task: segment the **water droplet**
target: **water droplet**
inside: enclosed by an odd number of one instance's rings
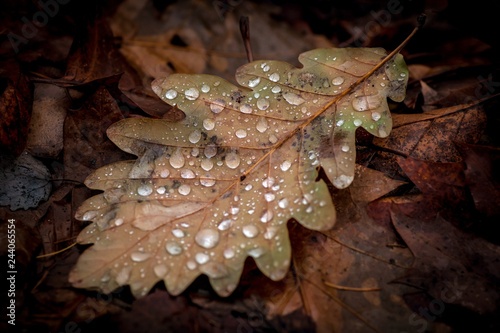
[[[366,97],[367,96],[358,96],[360,97],[355,97],[352,101],[352,105],[355,110],[358,111],[364,111],[368,109],[368,101]]]
[[[216,184],[216,180],[211,178],[202,178],[204,179],[200,179],[200,184],[203,186],[207,187],[211,187],[215,185]]]
[[[218,244],[219,240],[219,233],[217,230],[211,229],[202,229],[196,234],[195,239],[196,243],[200,246],[204,248],[209,249],[214,247]]]
[[[117,218],[114,222],[115,225],[118,226],[122,225],[124,222],[125,221],[121,218]]]
[[[181,177],[185,179],[192,179],[196,177],[195,173],[190,169],[183,169],[181,172]]]
[[[385,87],[387,85],[383,82],[381,82],[380,85],[381,87]]]
[[[275,86],[270,90],[274,93],[278,93],[281,92],[281,87],[279,86]]]
[[[264,65],[266,66],[262,66],[264,67],[262,68],[264,72],[268,72],[270,70],[270,66],[268,65]]]
[[[194,130],[189,136],[189,141],[194,144],[198,143],[200,141],[201,137],[201,132],[198,130]]]
[[[253,87],[252,88],[257,86],[260,82],[260,78],[258,77],[250,80],[249,79],[248,85],[249,87]]]
[[[213,162],[209,159],[203,159],[201,163],[201,165],[202,169],[206,171],[210,171],[213,167]]]
[[[90,211],[86,212],[83,216],[83,220],[85,221],[88,221],[92,219],[97,216],[97,212],[95,211]]]
[[[262,98],[257,101],[257,105],[258,109],[262,110],[263,111],[267,109],[270,105],[269,101],[267,99],[263,98]]]
[[[149,253],[137,251],[136,252],[132,252],[130,256],[132,261],[137,262],[141,262],[145,261],[151,257],[151,254]]]
[[[274,73],[269,76],[269,80],[273,81],[274,82],[278,82],[280,79],[280,75],[278,73]]]
[[[340,77],[337,77],[333,79],[332,80],[332,84],[335,85],[342,85],[340,84],[344,83],[345,79],[343,77],[339,76]]]
[[[270,210],[266,210],[263,214],[260,219],[261,222],[266,223],[272,220],[274,215],[273,216],[273,212]]]
[[[379,136],[383,138],[383,137],[387,137],[388,134],[384,128],[379,128]]]
[[[124,267],[120,270],[115,279],[118,285],[123,285],[127,283],[130,277],[130,272],[131,274],[132,267],[128,266],[129,267]]]
[[[215,127],[215,121],[213,119],[207,118],[203,120],[203,127],[207,130],[213,130]]]
[[[199,96],[199,91],[195,88],[190,88],[184,92],[185,96],[188,100],[196,100]]]
[[[176,98],[178,94],[176,90],[171,89],[169,90],[165,93],[165,97],[170,100]]]
[[[351,176],[341,175],[337,177],[336,177],[333,182],[333,185],[340,189],[346,188],[346,187],[350,185],[353,179],[353,177]]]
[[[252,256],[254,258],[258,258],[262,256],[266,251],[264,248],[255,248],[247,251],[248,255]]]
[[[178,193],[185,196],[186,195],[188,195],[191,191],[191,187],[189,185],[185,184],[181,185],[178,189]]]
[[[191,260],[190,260],[186,263],[186,267],[191,270],[197,269],[196,268],[197,266],[196,262],[195,262]]]
[[[344,124],[344,120],[338,120],[336,124],[337,127],[339,127],[343,125]]]
[[[196,262],[201,265],[206,263],[208,262],[210,258],[209,255],[208,255],[204,253],[196,253],[195,258]]]
[[[217,153],[217,147],[214,145],[207,145],[204,150],[204,153],[205,157],[209,158],[214,157]]]
[[[247,134],[246,130],[242,129],[238,129],[235,133],[235,135],[239,138],[244,138],[248,135]]]
[[[173,235],[178,238],[183,238],[185,235],[184,231],[180,229],[173,229],[172,232]]]
[[[353,122],[355,126],[360,126],[362,124],[362,120],[358,119],[355,119]]]
[[[380,120],[381,116],[381,114],[377,112],[372,112],[371,116],[374,121],[376,121]]]
[[[167,242],[165,246],[166,251],[171,255],[178,255],[182,252],[182,248],[178,243],[174,242]]]
[[[269,136],[269,141],[273,144],[275,144],[278,140],[278,138],[273,134]]]
[[[152,195],[153,190],[152,186],[148,184],[143,184],[137,188],[137,193],[142,196],[149,196],[151,193]]]
[[[348,152],[350,149],[351,148],[347,145],[343,145],[341,148],[342,151],[344,152]]]
[[[203,86],[202,84],[201,90],[202,92],[207,93],[210,91],[210,87],[208,85],[204,84]]]
[[[233,169],[237,168],[240,164],[240,157],[235,153],[231,152],[226,155],[225,162],[228,167],[232,169]]]
[[[400,73],[401,78],[402,77],[406,77],[406,73]]]
[[[231,223],[232,223],[230,219],[226,219],[219,223],[218,228],[219,230],[224,231],[229,229],[231,225]]]
[[[225,107],[226,103],[224,100],[220,99],[215,99],[211,105],[210,103],[210,108],[212,112],[216,114],[222,112]]]
[[[288,206],[288,199],[286,198],[281,199],[278,203],[278,206],[283,209],[287,208]]]
[[[178,169],[184,166],[185,160],[185,159],[180,149],[177,149],[174,154],[170,157],[169,162],[172,167]]]
[[[165,193],[166,192],[166,188],[164,186],[160,186],[162,187],[159,187],[156,189],[157,193],[161,195]]]
[[[288,171],[291,166],[291,162],[289,161],[285,161],[281,163],[280,167],[282,171]]]
[[[327,202],[326,204],[326,201],[323,200],[319,202],[319,206],[322,207],[326,206]]]
[[[257,121],[256,128],[260,133],[264,133],[268,128],[269,127],[266,118],[262,117]]]
[[[166,178],[170,175],[170,171],[167,169],[163,169],[162,171],[161,169],[160,176],[162,178]]]
[[[235,254],[234,250],[230,248],[226,248],[228,249],[225,249],[223,253],[224,257],[224,258],[229,259],[233,258]]]
[[[240,112],[247,114],[253,113],[252,112],[252,107],[248,104],[242,104],[239,108]]]
[[[250,184],[249,184],[245,186],[245,190],[248,191],[249,191],[254,187]]]
[[[312,206],[310,206],[306,208],[306,213],[311,213],[313,210]]]
[[[264,234],[264,238],[268,240],[273,238],[277,234],[278,228],[274,226],[269,226],[271,227],[266,228],[266,230]]]
[[[263,187],[266,188],[270,188],[272,187],[274,183],[274,179],[270,177],[269,177],[265,179],[264,179],[262,183]]]
[[[304,103],[305,101],[303,98],[296,94],[291,92],[285,92],[283,95],[284,98],[289,104],[294,105],[300,105]]]
[[[166,274],[168,272],[168,268],[163,264],[159,264],[155,266],[154,266],[153,270],[155,274],[158,278],[163,278]]]
[[[264,197],[267,202],[272,202],[275,198],[275,194],[271,193],[268,193],[264,194]]]
[[[242,229],[243,234],[248,238],[253,238],[257,236],[259,232],[259,229],[254,225],[245,225]]]

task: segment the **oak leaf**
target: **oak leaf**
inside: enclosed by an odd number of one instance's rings
[[[329,180],[339,189],[347,187],[353,181],[355,160],[355,129],[362,127],[375,136],[386,137],[392,126],[387,100],[402,101],[405,95],[408,73],[402,55],[388,57],[384,49],[315,49],[300,55],[301,69],[280,61],[255,61],[237,69],[236,78],[241,87],[214,76],[176,74],[153,82],[153,90],[166,102],[182,110],[187,116],[180,122],[152,119],[125,119],[108,128],[108,136],[120,149],[138,156],[137,161],[123,161],[100,168],[86,179],[87,187],[105,191],[87,200],[78,210],[76,218],[93,222],[78,236],[78,242],[95,244],[82,254],[69,279],[75,287],[98,288],[108,293],[121,285],[129,284],[135,296],[145,295],[157,281],[163,280],[168,291],[175,295],[181,293],[199,274],[206,274],[216,292],[223,296],[229,295],[237,286],[247,256],[253,257],[260,270],[274,281],[284,277],[290,265],[291,250],[286,223],[292,217],[308,229],[323,230],[331,228],[335,222],[335,210],[326,182],[318,177],[318,170],[321,166]]]

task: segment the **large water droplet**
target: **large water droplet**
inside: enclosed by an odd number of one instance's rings
[[[285,92],[283,95],[284,99],[289,103],[292,105],[300,105],[304,103],[305,101],[303,98],[296,94],[291,92]]]
[[[254,225],[245,225],[242,229],[242,233],[248,238],[253,238],[257,236],[259,232],[259,229]]]
[[[158,278],[162,278],[165,276],[168,271],[168,269],[165,264],[159,264],[154,266],[153,270],[155,274]]]
[[[179,149],[177,149],[172,155],[169,160],[170,165],[174,168],[178,169],[184,166],[185,160],[181,150]]]
[[[259,247],[247,251],[248,255],[252,256],[254,258],[258,258],[262,256],[266,251],[264,248]]]
[[[227,230],[228,230],[231,225],[231,223],[232,223],[230,219],[226,219],[226,220],[221,221],[218,226],[218,229],[222,231]]]
[[[368,109],[368,102],[366,96],[358,96],[360,97],[355,97],[352,101],[352,105],[355,110],[358,111],[364,111]]]
[[[291,165],[291,162],[289,161],[285,161],[280,164],[280,168],[282,171],[286,171],[290,169]]]
[[[278,203],[278,206],[283,209],[287,208],[289,203],[288,204],[288,199],[286,198],[281,199]]]
[[[235,153],[231,152],[226,155],[225,162],[228,167],[232,169],[233,169],[237,168],[240,164],[240,157]]]
[[[208,85],[204,84],[203,84],[201,88],[201,91],[205,93],[208,93],[210,91],[210,87]]]
[[[170,100],[176,98],[178,94],[176,90],[171,89],[169,90],[165,93],[165,97]]]
[[[235,133],[235,135],[239,138],[244,138],[248,135],[247,134],[246,130],[242,129],[238,129]]]
[[[265,179],[264,179],[262,183],[263,187],[267,188],[271,188],[273,185],[275,181],[274,182],[274,178],[269,177]]]
[[[212,112],[217,114],[218,113],[222,112],[225,107],[226,103],[224,100],[220,99],[215,99],[211,105],[210,103],[210,108]]]
[[[342,77],[340,76],[332,79],[332,84],[335,85],[342,85],[340,84],[344,83],[345,79]]]
[[[200,246],[204,248],[209,249],[214,247],[218,244],[219,240],[219,233],[217,230],[211,229],[202,229],[196,234],[195,239],[196,243]]]
[[[217,147],[214,145],[207,145],[204,150],[204,153],[205,157],[209,158],[214,157],[217,153]]]
[[[257,121],[256,128],[260,133],[264,133],[268,128],[269,127],[266,118],[262,117]]]
[[[226,249],[225,249],[223,253],[224,257],[224,258],[229,259],[233,258],[235,255],[235,253],[233,249],[229,248],[228,248]]]
[[[378,112],[372,112],[371,116],[374,121],[376,121],[380,120],[381,116],[382,115]]]
[[[360,126],[362,124],[362,120],[358,119],[355,119],[353,122],[355,126]]]
[[[188,100],[196,100],[199,96],[199,91],[195,88],[190,88],[184,92],[185,96]]]
[[[248,104],[242,104],[239,109],[242,113],[248,114],[252,113],[252,107]]]
[[[144,185],[140,185],[137,189],[137,193],[142,196],[148,196],[153,193],[153,188],[151,185],[147,184],[142,184]]]
[[[203,120],[203,127],[207,130],[213,130],[215,128],[215,124],[216,124],[214,120],[209,118],[207,118]]]
[[[272,220],[274,215],[273,216],[273,211],[269,210],[266,210],[263,214],[260,219],[261,222],[266,223]]]
[[[201,165],[202,169],[206,171],[210,171],[213,167],[214,164],[213,163],[210,159],[203,159],[201,163]]]
[[[279,86],[275,86],[270,90],[274,93],[278,93],[281,92],[281,87]]]
[[[120,270],[115,279],[118,285],[123,285],[127,283],[130,277],[130,275],[132,268],[133,267],[127,266],[125,267],[124,267]]]
[[[192,270],[196,269],[197,265],[195,261],[190,260],[186,263],[186,267],[190,270]]]
[[[264,197],[267,202],[272,202],[275,198],[275,194],[271,193],[266,193],[265,192]]]
[[[181,177],[185,179],[192,179],[196,177],[195,173],[190,169],[185,169],[181,170]]]
[[[280,79],[280,75],[278,73],[274,73],[269,76],[269,80],[273,81],[274,82],[278,82]]]
[[[182,252],[182,248],[178,243],[174,242],[167,242],[165,246],[166,251],[171,255],[175,255],[174,256],[178,255]]]
[[[211,187],[215,185],[216,184],[216,180],[211,178],[204,178],[200,179],[200,184],[203,186],[207,187]]]
[[[248,85],[248,86],[252,88],[257,86],[260,82],[260,78],[259,77],[249,80]]]
[[[343,125],[344,124],[344,120],[339,120],[336,122],[336,126],[339,127]]]
[[[208,255],[204,253],[196,253],[195,258],[196,262],[201,265],[206,263],[208,262],[210,258],[209,255]]]
[[[351,148],[347,145],[343,145],[341,148],[342,151],[344,152],[348,152],[350,149]]]
[[[191,191],[191,187],[189,185],[185,184],[181,185],[178,189],[178,193],[185,196],[186,195],[188,195]]]
[[[262,98],[258,100],[256,104],[257,104],[258,109],[263,110],[263,111],[267,109],[270,105],[269,101],[267,99],[263,98]]]
[[[350,185],[353,179],[353,177],[351,176],[341,175],[337,177],[336,177],[333,182],[333,185],[340,189],[346,188],[346,187]]]
[[[172,232],[173,235],[178,238],[183,238],[185,235],[184,231],[180,229],[173,229]]]
[[[277,143],[278,139],[274,134],[271,134],[268,139],[269,139],[269,141],[273,144]]]
[[[198,130],[194,130],[196,131],[191,132],[189,136],[189,141],[194,144],[198,143],[200,141],[201,137],[201,132]]]
[[[149,253],[137,251],[136,252],[132,252],[130,256],[132,261],[137,262],[141,262],[145,261],[151,257],[151,254]]]

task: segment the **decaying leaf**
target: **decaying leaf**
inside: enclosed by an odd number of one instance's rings
[[[226,297],[236,288],[246,257],[251,256],[264,274],[275,281],[283,278],[289,268],[291,251],[286,224],[291,217],[309,229],[322,230],[331,228],[335,221],[335,210],[325,181],[318,178],[318,168],[322,167],[329,180],[339,189],[347,187],[353,181],[355,158],[355,131],[360,125],[375,136],[386,137],[392,126],[386,98],[401,102],[405,95],[408,72],[402,56],[388,57],[383,49],[318,49],[304,53],[298,58],[304,66],[300,69],[279,61],[257,61],[240,67],[235,76],[241,88],[215,76],[175,74],[153,82],[153,89],[163,100],[185,112],[187,117],[176,123],[153,119],[128,119],[120,121],[108,129],[109,138],[123,150],[138,156],[137,161],[122,161],[99,169],[86,179],[87,186],[105,192],[87,200],[78,210],[76,218],[93,222],[79,235],[78,242],[95,244],[83,253],[69,279],[77,287],[93,287],[109,292],[119,286],[129,284],[134,295],[145,295],[157,281],[163,280],[170,294],[180,294],[199,274],[206,274],[217,293]]]

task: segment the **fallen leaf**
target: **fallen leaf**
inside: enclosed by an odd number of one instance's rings
[[[0,189],[0,205],[5,206],[9,206],[12,210],[23,209],[27,209],[37,207],[40,201],[45,200],[49,197],[52,186],[50,173],[45,165],[27,153],[23,153],[19,157],[15,159],[5,155],[0,162],[0,182],[2,185]]]
[[[283,279],[290,264],[291,251],[286,223],[291,217],[312,230],[330,229],[335,221],[335,209],[325,180],[318,179],[318,167],[322,167],[326,176],[338,189],[347,188],[354,178],[355,149],[355,130],[361,126],[374,135],[386,137],[391,129],[391,119],[386,98],[403,101],[408,73],[401,54],[390,58],[382,48],[369,49],[318,49],[304,53],[299,58],[305,67],[299,69],[280,61],[257,61],[244,66],[237,71],[236,78],[244,88],[235,86],[216,76],[175,74],[153,83],[153,89],[163,100],[185,112],[187,117],[176,123],[151,119],[127,119],[114,124],[108,131],[108,135],[122,150],[139,156],[138,160],[119,162],[99,169],[86,180],[87,187],[106,191],[86,201],[77,212],[77,219],[95,221],[79,234],[79,243],[95,243],[80,258],[69,279],[77,287],[97,287],[106,292],[129,283],[135,296],[145,295],[158,280],[163,280],[169,292],[178,295],[200,274],[206,274],[217,293],[226,297],[236,288],[246,257],[251,256],[264,274],[273,280]]]

